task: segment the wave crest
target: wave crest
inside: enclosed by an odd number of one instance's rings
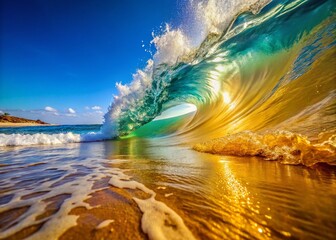
[[[310,131],[314,134],[333,128],[335,120],[330,114],[334,108],[334,102],[331,98],[334,90],[334,59],[335,45],[332,35],[335,31],[335,2],[330,0],[320,1],[315,0],[290,2],[286,1],[258,1],[236,2],[221,0],[195,1],[191,5],[192,16],[188,25],[198,30],[197,37],[205,33],[201,38],[201,44],[195,44],[193,35],[182,26],[173,30],[167,24],[163,33],[152,38],[157,51],[144,70],[138,70],[133,77],[133,82],[127,85],[117,84],[119,95],[115,97],[106,115],[102,131],[111,137],[128,135],[153,120],[164,111],[175,106],[187,103],[195,105],[198,110],[191,122],[176,130],[177,134],[186,136],[187,140],[195,142],[205,137],[210,139],[232,133],[248,130],[256,131],[270,129],[287,129],[288,124],[283,124],[300,116],[300,121],[296,121],[293,130],[311,137]],[[317,130],[311,130],[317,125],[311,121],[306,121],[308,117],[307,110],[313,106],[322,106],[313,113],[322,120]],[[304,122],[308,123],[309,132],[300,127]],[[301,93],[301,97],[296,96]]]

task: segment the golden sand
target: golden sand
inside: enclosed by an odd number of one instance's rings
[[[35,126],[52,126],[56,124],[45,124],[29,123],[0,123],[0,128],[3,127],[3,128],[6,127],[20,127]]]

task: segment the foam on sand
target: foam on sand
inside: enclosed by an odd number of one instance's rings
[[[5,174],[6,177],[0,180],[1,185],[3,189],[7,189],[5,193],[9,200],[1,205],[0,215],[4,216],[13,211],[19,211],[19,209],[27,209],[16,218],[9,218],[7,222],[2,226],[0,226],[0,239],[16,237],[24,230],[36,226],[40,225],[40,229],[25,238],[28,239],[57,239],[63,235],[67,230],[78,225],[79,216],[73,215],[72,210],[79,207],[83,207],[89,210],[95,208],[99,208],[99,205],[91,206],[87,201],[95,193],[109,188],[109,186],[105,186],[98,188],[94,184],[107,178],[110,185],[120,188],[138,189],[150,195],[150,199],[143,199],[133,198],[143,213],[141,225],[144,232],[147,233],[150,239],[194,239],[192,234],[184,224],[180,216],[163,203],[155,200],[156,193],[141,183],[131,179],[132,177],[125,174],[123,169],[113,168],[105,165],[112,160],[94,158],[76,159],[62,160],[57,155],[53,156],[46,155],[42,162],[27,165],[24,161],[31,156],[32,153],[22,152],[16,163],[19,164],[21,170],[16,170],[15,166],[2,167],[0,174]],[[60,176],[56,177],[42,178],[21,187],[22,180],[49,171],[51,171]],[[46,214],[53,199],[57,199],[61,200],[60,208],[54,213],[50,215]],[[103,221],[95,227],[97,231],[106,227],[115,221],[110,218]],[[61,148],[62,156],[73,154]],[[115,163],[126,161],[125,159],[114,159]],[[84,174],[79,174],[81,169],[87,169]],[[33,167],[39,166],[29,170],[29,174],[26,173],[28,167]],[[16,174],[10,174],[15,170]]]
[[[133,198],[143,213],[141,224],[142,230],[147,234],[150,239],[158,240],[173,239],[188,239],[192,240],[195,239],[191,232],[185,225],[181,217],[174,211],[165,204],[155,199],[156,193],[141,183],[131,180],[129,176],[118,170],[113,172],[114,176],[112,176],[109,182],[112,185],[116,187],[121,188],[138,189],[152,196],[150,198],[146,199]]]
[[[96,225],[96,229],[100,229],[104,228],[108,226],[115,221],[111,219],[107,219],[109,220],[106,220],[102,222],[97,226]]]
[[[0,238],[7,238],[24,229],[37,224],[43,224],[39,230],[26,239],[56,239],[70,228],[77,225],[78,216],[70,215],[71,210],[78,207],[85,207],[87,210],[92,208],[85,200],[89,198],[91,194],[102,189],[93,189],[94,182],[104,177],[106,169],[102,167],[98,168],[103,172],[93,172],[85,176],[80,177],[60,185],[61,181],[74,174],[76,174],[78,165],[76,160],[70,161],[65,166],[50,159],[43,164],[43,170],[54,169],[60,172],[64,172],[63,178],[50,179],[38,184],[33,184],[28,188],[23,188],[11,190],[6,193],[9,195],[13,195],[12,199],[7,203],[1,206],[0,214],[2,213],[20,208],[29,206],[29,209],[18,218],[4,226],[0,234]],[[41,217],[47,210],[49,204],[48,199],[66,195],[70,197],[64,200],[59,210],[53,215],[46,217]],[[21,179],[26,177],[25,173],[18,173],[14,179],[12,178],[3,180],[2,183],[9,189],[13,186],[20,183]],[[86,167],[93,168],[102,161],[85,158],[81,164]],[[29,174],[32,175],[42,173],[40,168],[35,170],[30,170]],[[36,197],[27,197],[37,193],[44,193],[40,196]]]
[[[133,198],[138,205],[143,214],[141,226],[143,231],[148,234],[150,239],[156,239],[161,240],[170,239],[179,240],[188,239],[192,240],[195,239],[191,232],[185,225],[182,219],[176,212],[171,209],[164,203],[156,200],[154,196],[144,200],[136,198]]]
[[[305,136],[286,131],[277,131],[260,134],[248,131],[246,131],[239,133],[230,135],[220,138],[208,141],[194,145],[192,149],[202,152],[225,155],[242,156],[256,156],[261,157],[267,160],[278,160],[282,163],[287,164],[300,164],[310,166],[322,162],[332,165],[336,165],[336,135],[329,136],[329,139],[320,143],[313,144]]]

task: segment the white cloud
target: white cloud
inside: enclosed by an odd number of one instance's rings
[[[85,110],[90,110],[90,108],[91,107],[87,106],[86,105]]]
[[[101,111],[96,111],[96,113],[102,115],[104,113]]]
[[[103,114],[97,113],[98,112],[93,110],[82,113],[71,114],[66,111],[62,112],[56,111],[57,112],[46,111],[44,107],[43,109],[34,109],[30,110],[24,109],[1,109],[0,111],[9,113],[13,116],[21,117],[29,119],[39,119],[43,121],[48,123],[59,124],[101,124],[103,121]]]
[[[72,114],[76,114],[76,111],[74,109],[70,108],[68,108],[68,113]]]
[[[4,115],[4,112],[0,110],[0,115]]]
[[[95,110],[101,110],[101,107],[99,106],[94,106],[90,109]]]
[[[49,106],[46,106],[45,109],[45,111],[50,112],[57,112],[57,110],[56,109]]]

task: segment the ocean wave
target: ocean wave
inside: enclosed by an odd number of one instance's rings
[[[107,136],[116,137],[135,136],[138,131],[143,138],[146,134],[143,127],[158,117],[161,113],[181,104],[193,104],[197,110],[191,121],[176,128],[175,134],[167,130],[169,137],[183,136],[185,141],[195,143],[205,138],[210,139],[248,130],[289,129],[312,138],[317,134],[334,128],[336,121],[333,113],[335,109],[334,86],[335,42],[332,36],[335,32],[335,2],[330,0],[319,1],[315,0],[303,1],[257,1],[239,2],[211,0],[207,1],[194,1],[190,8],[193,15],[187,25],[199,29],[198,34],[191,34],[182,27],[172,29],[168,24],[160,36],[153,36],[153,43],[157,50],[144,69],[137,71],[129,85],[116,84],[120,94],[115,97],[105,116],[105,120],[102,130]],[[319,124],[310,119],[310,115],[319,116]],[[152,131],[148,130],[148,137],[152,137]],[[164,135],[166,129],[161,129],[160,134]],[[284,124],[290,120],[292,124]],[[202,39],[197,42],[194,38]]]
[[[119,94],[115,96],[105,116],[101,132],[93,134],[44,134],[24,135],[20,134],[0,135],[0,146],[14,145],[53,144],[89,141],[98,141],[106,139],[136,137],[168,137],[172,144],[185,143],[193,145],[206,139],[210,140],[250,131],[258,133],[267,131],[274,132],[285,130],[301,136],[307,136],[307,141],[313,140],[319,136],[334,131],[336,126],[335,67],[336,4],[334,0],[262,1],[241,1],[210,0],[206,1],[193,1],[189,8],[191,16],[186,16],[186,24],[176,28],[166,25],[161,34],[153,36],[152,43],[157,50],[147,62],[146,67],[136,72],[131,83],[126,85],[116,83]],[[184,116],[164,114],[179,106],[193,106],[193,112]],[[307,144],[315,151],[320,147]],[[313,156],[314,161],[319,161]]]
[[[133,76],[133,81],[129,84],[123,85],[117,82],[116,86],[119,91],[118,95],[114,96],[113,101],[104,117],[104,124],[102,128],[103,132],[113,137],[125,135],[151,121],[163,111],[173,106],[188,102],[192,104],[194,103],[183,99],[175,103],[171,103],[166,106],[162,106],[167,100],[167,88],[171,83],[171,73],[180,73],[178,65],[197,61],[197,57],[201,52],[209,50],[204,48],[205,44],[210,36],[214,34],[217,36],[227,28],[236,15],[240,12],[248,10],[256,12],[269,2],[265,0],[238,1],[216,0],[210,0],[208,1],[191,1],[187,11],[189,12],[189,20],[185,27],[181,27],[174,29],[167,23],[163,29],[163,32],[158,35],[153,34],[153,40],[149,43],[153,44],[156,50],[153,55],[153,59],[149,59],[145,68],[136,72]],[[193,28],[194,32],[189,31]]]
[[[39,145],[53,145],[71,143],[73,143],[99,141],[109,139],[103,133],[99,132],[94,132],[83,134],[77,134],[70,132],[66,133],[52,134],[41,133],[31,134],[0,134],[0,146],[16,146]]]
[[[81,139],[80,134],[74,134],[70,132],[69,133],[51,134],[46,134],[42,133],[38,134],[0,134],[0,146],[13,146],[34,145],[50,145],[68,143],[80,142]]]

